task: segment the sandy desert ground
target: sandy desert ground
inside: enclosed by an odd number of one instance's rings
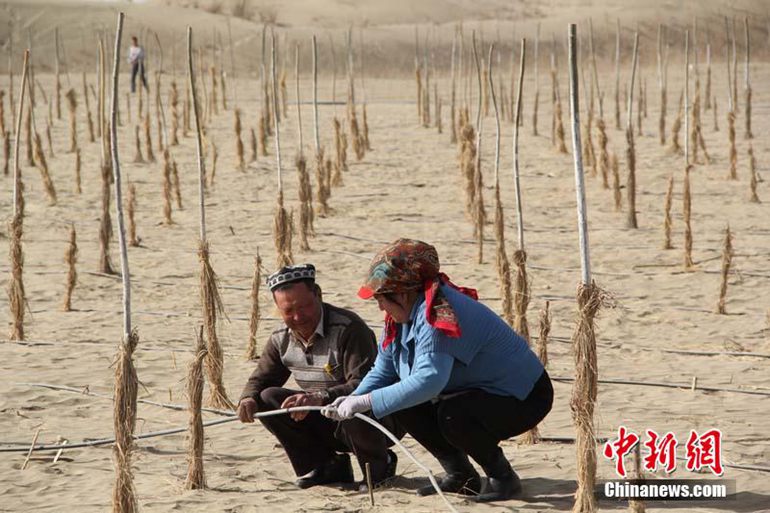
[[[638,230],[625,228],[625,212],[614,211],[612,196],[597,177],[586,177],[591,257],[596,281],[615,296],[616,306],[602,311],[597,321],[600,379],[681,385],[673,388],[601,383],[595,420],[598,437],[612,437],[620,424],[639,433],[646,429],[675,432],[683,445],[689,430],[722,429],[724,463],[769,468],[770,438],[764,429],[770,410],[770,207],[770,66],[760,60],[752,64],[754,140],[743,139],[744,106],[741,86],[738,119],[738,181],[727,180],[726,84],[720,50],[715,50],[714,92],[719,102],[719,132],[713,129],[713,110],[704,111],[704,137],[713,162],[696,165],[691,177],[695,271],[683,270],[682,178],[684,160],[659,144],[657,134],[658,93],[652,56],[642,65],[650,103],[637,144]],[[96,274],[100,207],[99,144],[87,142],[84,108],[78,108],[79,139],[83,150],[83,193],[74,193],[74,158],[69,149],[65,103],[52,128],[54,157],[48,160],[59,197],[56,205],[49,205],[37,170],[21,159],[27,199],[24,239],[24,278],[29,305],[25,342],[0,341],[0,447],[28,445],[39,428],[39,443],[103,438],[112,434],[112,404],[107,398],[42,388],[34,384],[54,384],[110,396],[114,378],[112,364],[121,333],[121,284],[119,278]],[[372,150],[359,162],[349,150],[350,167],[341,186],[332,190],[331,215],[317,218],[310,252],[294,247],[295,261],[315,263],[326,301],[356,310],[378,333],[382,317],[375,305],[356,299],[355,292],[371,256],[383,243],[406,236],[436,244],[445,271],[459,284],[478,287],[482,302],[500,311],[492,226],[486,226],[484,263],[477,263],[471,224],[464,212],[463,180],[457,166],[457,147],[449,142],[448,71],[440,76],[445,131],[417,125],[413,78],[407,74],[365,82]],[[140,384],[140,399],[185,405],[185,380],[199,322],[197,173],[194,138],[186,137],[171,150],[179,165],[184,209],[174,209],[172,226],[163,225],[161,164],[132,164],[135,111],[130,124],[123,99],[129,76],[121,75],[122,120],[119,141],[123,174],[137,187],[137,226],[142,245],[129,250],[133,296],[133,321],[141,338],[135,357]],[[394,485],[375,493],[376,505],[371,508],[367,494],[327,487],[299,491],[283,451],[262,426],[230,423],[206,431],[205,466],[209,489],[198,492],[181,490],[187,467],[185,433],[138,441],[134,469],[141,511],[441,511],[440,499],[417,497],[413,489],[428,482],[422,472],[402,455]],[[575,375],[569,340],[575,324],[575,292],[580,275],[572,156],[559,154],[550,143],[550,85],[543,56],[540,80],[540,136],[532,135],[533,76],[529,68],[524,87],[525,122],[520,135],[523,206],[531,286],[530,329],[535,334],[538,311],[550,300],[553,323],[549,345],[549,373],[557,379]],[[273,147],[243,172],[236,170],[232,94],[229,109],[214,117],[209,131],[220,151],[215,182],[206,197],[208,234],[229,320],[219,323],[225,354],[225,385],[235,399],[255,364],[244,359],[248,330],[250,284],[257,250],[268,273],[276,265],[271,232],[277,185]],[[55,465],[52,453],[35,453],[23,472],[24,452],[4,453],[0,461],[0,511],[106,511],[114,476],[110,446],[66,451]],[[525,486],[521,499],[479,506],[455,496],[449,499],[461,511],[569,511],[575,487],[575,445],[550,441],[531,446],[511,440],[502,444]],[[648,511],[770,512],[768,472],[727,467],[723,478],[734,481],[735,493],[729,500],[700,503],[647,503]],[[280,127],[287,205],[297,209],[297,178],[292,163],[297,150],[296,106],[291,72],[289,116]],[[512,178],[512,124],[503,122],[500,171],[509,253],[515,245],[515,214]],[[127,31],[137,30],[134,12],[144,25],[169,26],[168,9],[179,11],[178,41],[185,22],[215,15],[171,6],[128,5]],[[556,380],[554,409],[539,428],[546,438],[574,437],[569,404],[572,383]],[[186,425],[188,414],[143,403],[139,407],[138,434]],[[77,228],[79,277],[71,312],[61,312],[66,270],[63,259],[71,223]],[[227,85],[236,92],[245,130],[255,127],[259,116],[258,82],[244,75]],[[723,231],[728,224],[734,236],[735,255],[727,295],[727,315],[716,315]],[[330,149],[333,115],[344,116],[344,105],[331,106],[331,77],[323,74],[319,90],[321,142]],[[487,210],[493,207],[494,116],[484,117],[483,164]],[[663,202],[668,176],[674,175],[673,250],[662,250]],[[684,78],[679,57],[672,58],[669,73],[668,128]],[[306,153],[312,134],[311,84],[307,72],[302,77],[302,111]],[[748,144],[752,144],[758,161],[760,203],[749,203]],[[279,321],[263,286],[260,345]],[[608,134],[625,182],[624,134],[609,123]],[[1,176],[0,213],[10,221],[12,176]],[[599,80],[608,95],[604,106],[612,113],[612,65],[606,57]],[[38,79],[52,102],[54,75],[46,72],[51,57],[43,52]],[[549,20],[567,20],[577,3],[543,5]],[[407,436],[406,445],[436,473],[439,464]],[[49,107],[38,92],[35,115],[38,127],[44,126]],[[613,479],[614,463],[599,456],[598,479]],[[88,17],[81,6],[61,3],[59,15]],[[0,300],[0,325],[10,326],[7,295]],[[0,281],[6,290],[10,275],[8,256],[0,262]],[[757,30],[756,54],[767,52],[767,33]],[[78,94],[82,89],[80,67],[73,67],[70,79]],[[560,56],[561,93],[566,100],[566,65]],[[624,36],[631,37],[633,12],[624,15]],[[32,13],[39,3],[10,6],[19,13]],[[623,511],[625,503],[602,502],[601,509]],[[48,3],[37,23],[56,18]],[[733,391],[690,390],[694,377],[699,385]],[[639,6],[642,21],[656,23],[652,13]],[[680,461],[675,477],[693,477]],[[309,13],[298,30],[313,30]],[[404,14],[385,23],[408,25]],[[648,32],[645,40],[651,53],[655,32]],[[118,265],[117,244],[112,242],[112,260]],[[340,100],[345,88],[340,77],[336,90]],[[7,76],[1,76],[0,88],[8,90]],[[180,55],[177,80],[184,81]],[[65,41],[81,37],[65,31]],[[164,96],[172,76],[164,76]],[[242,73],[256,75],[255,64]],[[0,240],[9,243],[5,225]],[[239,34],[249,28],[238,20]]]

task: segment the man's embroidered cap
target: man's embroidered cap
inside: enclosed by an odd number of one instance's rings
[[[271,292],[281,285],[306,279],[315,280],[316,270],[313,264],[298,264],[300,265],[285,266],[269,276],[266,281],[267,286]]]

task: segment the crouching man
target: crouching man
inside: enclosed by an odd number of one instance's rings
[[[257,367],[248,379],[238,405],[238,418],[245,423],[254,422],[254,413],[299,406],[325,406],[339,397],[350,395],[374,363],[377,353],[375,336],[362,319],[352,312],[323,302],[320,288],[315,281],[315,267],[309,264],[284,267],[267,278],[267,285],[284,322],[272,332],[263,350]],[[375,428],[356,418],[337,423],[313,411],[263,417],[258,418],[282,445],[298,478],[295,484],[300,488],[336,483],[350,483],[354,481],[349,452],[355,453],[362,471],[369,462],[374,484],[381,484],[394,476],[397,460],[394,452],[388,450],[389,440]],[[283,388],[291,375],[300,390]],[[381,423],[392,429],[394,425],[388,418]]]

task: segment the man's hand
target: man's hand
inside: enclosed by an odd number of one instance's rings
[[[303,406],[321,406],[323,401],[319,394],[298,393],[290,396],[285,399],[280,408],[287,408]],[[289,413],[290,417],[295,421],[301,421],[305,419],[310,412],[306,411],[300,411],[298,412],[293,412]]]
[[[237,410],[237,414],[239,419],[242,423],[254,423],[254,418],[253,416],[257,409],[257,405],[256,401],[252,398],[244,398],[239,402]]]

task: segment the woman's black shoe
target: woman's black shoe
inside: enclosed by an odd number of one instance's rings
[[[301,489],[305,489],[315,486],[336,483],[351,483],[354,481],[352,468],[349,456],[346,454],[338,454],[332,459],[312,471],[306,475],[296,480],[295,484]]]
[[[438,485],[442,492],[454,493],[458,493],[462,495],[476,495],[480,492],[481,484],[480,476],[470,462],[466,454],[459,453],[451,457],[438,460],[447,475],[438,481]],[[423,496],[431,495],[437,493],[432,484],[419,488],[417,491],[418,495]]]

